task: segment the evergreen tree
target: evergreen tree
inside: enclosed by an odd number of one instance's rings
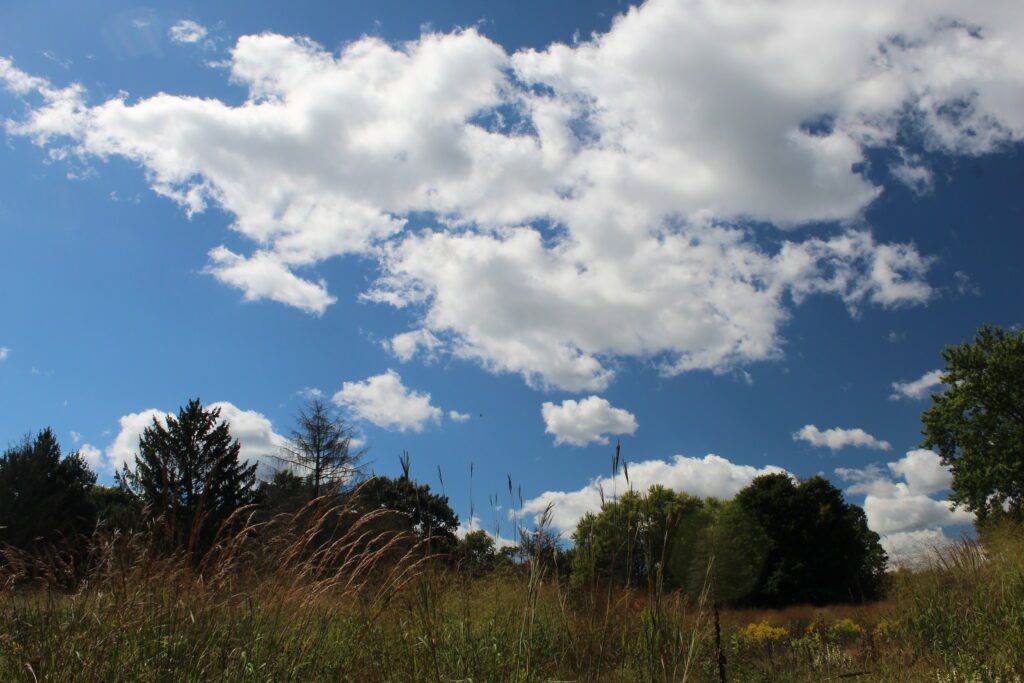
[[[75,542],[78,535],[91,533],[95,523],[95,508],[88,493],[96,480],[96,476],[76,451],[62,458],[61,449],[52,431],[47,428],[38,433],[34,439],[27,437],[19,444],[6,450],[0,458],[0,544],[7,544],[24,549],[29,549],[40,544],[64,540]]]
[[[205,410],[199,399],[193,399],[174,416],[166,417],[166,426],[155,419],[141,436],[133,470],[125,466],[120,476],[122,482],[140,498],[150,516],[158,520],[164,542],[172,549],[184,549],[198,557],[209,547],[222,523],[239,507],[253,502],[256,466],[239,461],[240,443],[231,437],[228,423],[219,420],[220,409]]]

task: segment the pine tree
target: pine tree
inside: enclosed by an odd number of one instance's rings
[[[231,437],[228,423],[220,420],[220,409],[205,410],[199,399],[193,399],[180,409],[177,418],[167,415],[165,427],[156,418],[141,436],[133,470],[125,467],[120,476],[121,481],[140,497],[149,515],[158,521],[165,543],[172,549],[185,550],[197,558],[210,546],[223,522],[238,508],[254,501],[256,463],[246,464],[239,460],[240,444]]]
[[[95,509],[88,494],[97,477],[76,451],[62,457],[61,449],[52,431],[47,427],[30,440],[28,436],[18,445],[8,449],[0,457],[0,545],[7,544],[28,550],[46,543],[62,541],[74,543],[78,535],[91,533],[95,522]]]

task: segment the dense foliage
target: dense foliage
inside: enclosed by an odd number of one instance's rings
[[[156,419],[142,434],[134,468],[125,467],[119,475],[122,483],[142,500],[149,517],[157,521],[153,531],[168,548],[200,553],[212,543],[223,522],[238,508],[254,501],[256,464],[245,464],[239,459],[240,443],[231,437],[228,424],[220,419],[220,409],[205,409],[197,398],[180,409],[177,418],[167,415],[166,426]]]
[[[432,551],[448,552],[454,548],[457,542],[456,533],[459,522],[457,516],[449,505],[447,496],[432,493],[428,485],[421,484],[410,478],[407,468],[399,478],[375,476],[362,483],[354,493],[357,505],[362,511],[385,510],[399,513],[407,520],[408,528],[420,538],[428,542]]]
[[[887,558],[879,543],[879,536],[868,528],[865,514],[859,506],[845,503],[840,490],[819,475],[796,484],[787,474],[762,475],[737,494],[734,502],[761,531],[761,542],[766,552],[761,569],[750,595],[751,602],[776,605],[803,603],[820,604],[868,600],[879,596]]]
[[[645,493],[628,491],[616,500],[607,502],[597,514],[588,513],[581,519],[573,536],[575,546],[574,575],[578,583],[600,577],[627,584],[642,585],[649,581],[662,581],[667,587],[685,587],[688,581],[690,560],[697,547],[699,538],[712,521],[708,503],[698,498],[655,485]]]
[[[573,536],[576,546],[574,576],[577,582],[605,578],[629,585],[642,585],[653,582],[668,588],[682,588],[697,596],[713,578],[718,599],[725,602],[774,605],[862,601],[879,596],[886,560],[878,535],[869,530],[861,507],[844,502],[841,492],[820,476],[796,484],[787,474],[772,474],[759,477],[729,502],[700,499],[655,485],[645,493],[630,491],[614,501],[607,502],[598,513],[585,515]]]
[[[462,534],[447,498],[412,479],[407,454],[399,477],[319,479],[321,492],[302,467],[283,469],[255,487],[255,464],[243,464],[228,424],[196,400],[144,431],[133,467],[122,470],[116,487],[101,486],[79,453],[64,454],[49,428],[10,447],[0,457],[0,680],[77,680],[718,680],[727,668],[731,680],[812,681],[868,676],[873,680],[1010,681],[1024,676],[1024,548],[1022,544],[1022,377],[1024,334],[985,327],[973,343],[945,349],[947,388],[924,415],[926,441],[953,467],[954,500],[977,512],[987,525],[980,541],[965,540],[935,553],[933,565],[889,573],[887,601],[844,606],[880,597],[886,558],[860,507],[847,503],[838,489],[820,476],[798,482],[785,473],[757,477],[731,500],[701,499],[659,486],[624,493],[581,519],[569,548],[544,524],[514,531],[519,544],[500,548],[483,529]],[[259,509],[237,526],[223,523],[250,502]]]
[[[923,445],[937,450],[943,460],[952,470],[952,500],[975,513],[982,524],[992,517],[1008,516],[1024,521],[1024,331],[985,326],[978,331],[975,340],[946,348],[942,354],[945,365],[942,380],[946,386],[942,393],[933,395],[933,404],[922,416],[925,437]]]
[[[31,439],[27,436],[18,444],[6,450],[0,457],[0,546],[9,545],[24,549],[47,542],[74,541],[77,535],[91,533],[96,519],[96,509],[89,493],[97,478],[78,453],[74,451],[63,458],[59,443],[51,430],[47,427]]]

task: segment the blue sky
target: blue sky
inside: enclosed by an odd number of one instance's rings
[[[411,452],[414,474],[445,491],[466,520],[472,493],[481,523],[509,535],[507,473],[521,488],[528,518],[550,501],[565,532],[606,486],[616,438],[637,480],[726,497],[766,468],[828,476],[861,504],[893,552],[955,534],[967,519],[942,502],[949,473],[916,445],[942,345],[967,339],[983,323],[1019,325],[1024,116],[1024,19],[1014,3],[948,3],[940,9],[889,3],[757,4],[658,0],[631,11],[618,3],[245,3],[166,4],[7,2],[0,11],[0,113],[6,122],[0,167],[0,430],[8,441],[50,424],[68,449],[83,448],[106,482],[150,418],[195,396],[221,404],[251,458],[274,452],[307,391],[315,388],[362,431],[374,471],[394,475],[402,450]],[[487,496],[497,494],[504,509],[491,512]]]

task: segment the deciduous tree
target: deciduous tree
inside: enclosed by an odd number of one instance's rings
[[[297,424],[277,460],[285,468],[309,481],[311,495],[315,498],[332,491],[338,491],[355,480],[360,473],[360,461],[364,453],[353,447],[352,428],[339,417],[331,414],[330,408],[318,397],[313,397],[305,404],[296,417]]]
[[[765,559],[748,600],[759,604],[781,605],[807,602],[817,604],[860,601],[876,597],[880,590],[887,558],[879,543],[879,536],[868,528],[864,512],[859,506],[846,503],[840,490],[819,475],[796,484],[789,475],[777,473],[760,476],[737,494],[735,500],[741,511],[761,530]]]
[[[397,478],[375,476],[362,483],[356,491],[358,507],[364,511],[384,509],[400,513],[408,520],[409,527],[419,538],[428,541],[432,551],[449,552],[457,543],[456,531],[458,527],[458,518],[450,506],[447,497],[432,493],[428,485],[418,483],[410,477],[408,454],[402,454],[402,475]]]
[[[925,438],[922,446],[935,449],[952,471],[951,499],[976,514],[980,524],[1004,516],[1024,521],[1024,331],[983,326],[973,341],[947,347],[942,354],[945,365],[942,380],[946,388],[942,393],[933,395],[933,404],[922,416]]]

